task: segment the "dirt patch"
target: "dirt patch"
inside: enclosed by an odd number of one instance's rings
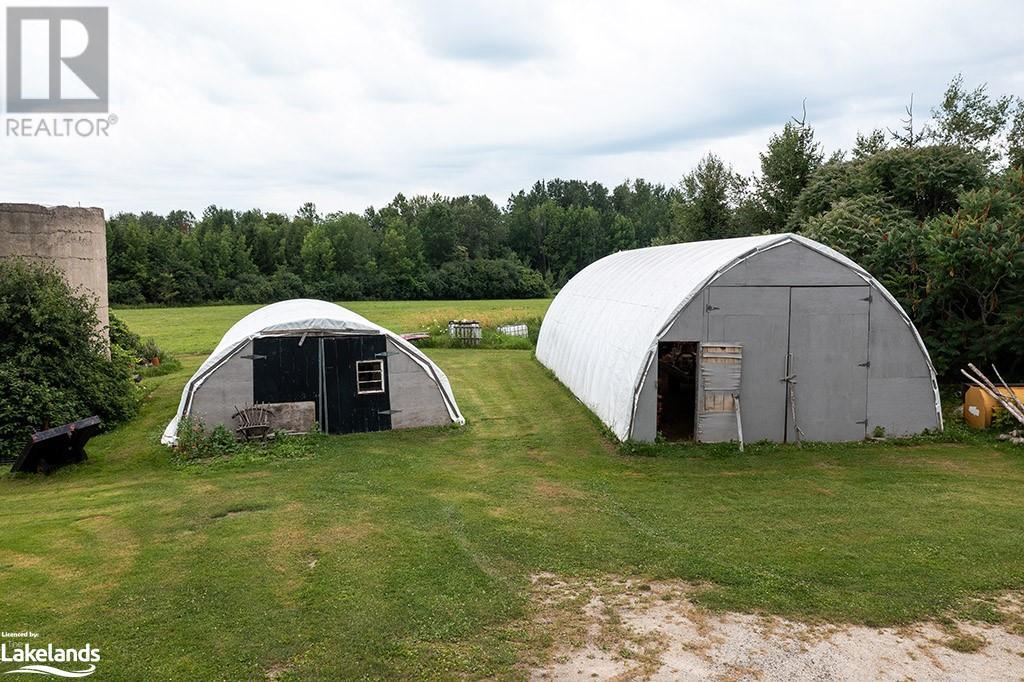
[[[915,623],[899,629],[803,622],[752,614],[710,612],[695,604],[689,597],[704,586],[678,582],[645,582],[611,578],[594,581],[566,581],[546,573],[533,578],[536,625],[549,633],[550,649],[538,659],[525,662],[531,679],[769,680],[839,680],[852,679],[899,680],[1020,679],[1024,674],[1024,633],[1015,627],[1024,603],[1020,594],[1008,595],[995,602],[1003,619],[999,624],[960,620]]]
[[[212,483],[204,480],[194,480],[189,482],[190,492],[200,497],[213,495],[220,492],[220,488]]]
[[[538,480],[534,485],[534,490],[542,496],[549,499],[580,499],[586,496],[583,492],[569,486],[554,481]]]
[[[279,680],[282,678],[293,669],[293,665],[290,663],[276,663],[267,668],[265,672],[265,679],[269,681],[274,681]]]
[[[63,581],[78,579],[83,575],[80,571],[57,563],[47,557],[38,555],[5,550],[0,550],[0,573],[9,571],[14,572],[28,570],[35,570],[40,571],[52,578]]]

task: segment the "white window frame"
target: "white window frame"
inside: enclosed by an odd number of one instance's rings
[[[385,393],[384,361],[379,359],[372,360],[361,360],[356,362],[356,378],[357,394],[362,395],[381,394]],[[378,375],[379,378],[366,379],[362,378],[365,374]]]

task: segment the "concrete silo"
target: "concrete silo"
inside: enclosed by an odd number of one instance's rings
[[[49,263],[61,270],[72,287],[93,296],[97,303],[97,315],[102,326],[107,327],[109,323],[105,220],[103,210],[99,208],[80,208],[64,206],[47,207],[33,204],[0,203],[0,258],[21,257],[29,261]]]

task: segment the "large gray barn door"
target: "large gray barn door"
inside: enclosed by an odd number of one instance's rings
[[[794,287],[791,291],[790,337],[791,375],[795,375],[795,400],[796,424],[801,430],[803,439],[814,441],[852,441],[865,439],[866,433],[869,315],[869,287]],[[796,436],[792,415],[788,418],[787,439],[795,442]],[[745,420],[748,403],[744,397],[743,406]]]
[[[744,438],[749,442],[766,439],[778,442],[785,440],[786,386],[781,379],[785,377],[789,329],[789,287],[717,287],[711,286],[708,291],[707,334],[705,342],[733,342],[743,344],[741,397]]]

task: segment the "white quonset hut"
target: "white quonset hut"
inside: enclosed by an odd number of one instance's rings
[[[333,434],[464,423],[446,375],[416,347],[392,332],[339,305],[317,300],[299,299],[276,303],[256,310],[233,325],[184,388],[177,414],[164,431],[162,442],[169,445],[176,443],[179,421],[185,416],[198,417],[208,427],[221,425],[235,429],[238,410],[256,404],[267,405],[286,422],[285,430],[300,431],[315,420],[323,431]]]
[[[539,336],[536,356],[620,438],[652,442],[660,432],[666,438],[711,442],[737,439],[739,423],[745,441],[842,441],[861,440],[880,427],[893,436],[943,428],[936,379],[927,350],[907,314],[883,286],[852,260],[817,242],[791,233],[652,247],[612,254],[586,267],[562,288],[547,311]]]

